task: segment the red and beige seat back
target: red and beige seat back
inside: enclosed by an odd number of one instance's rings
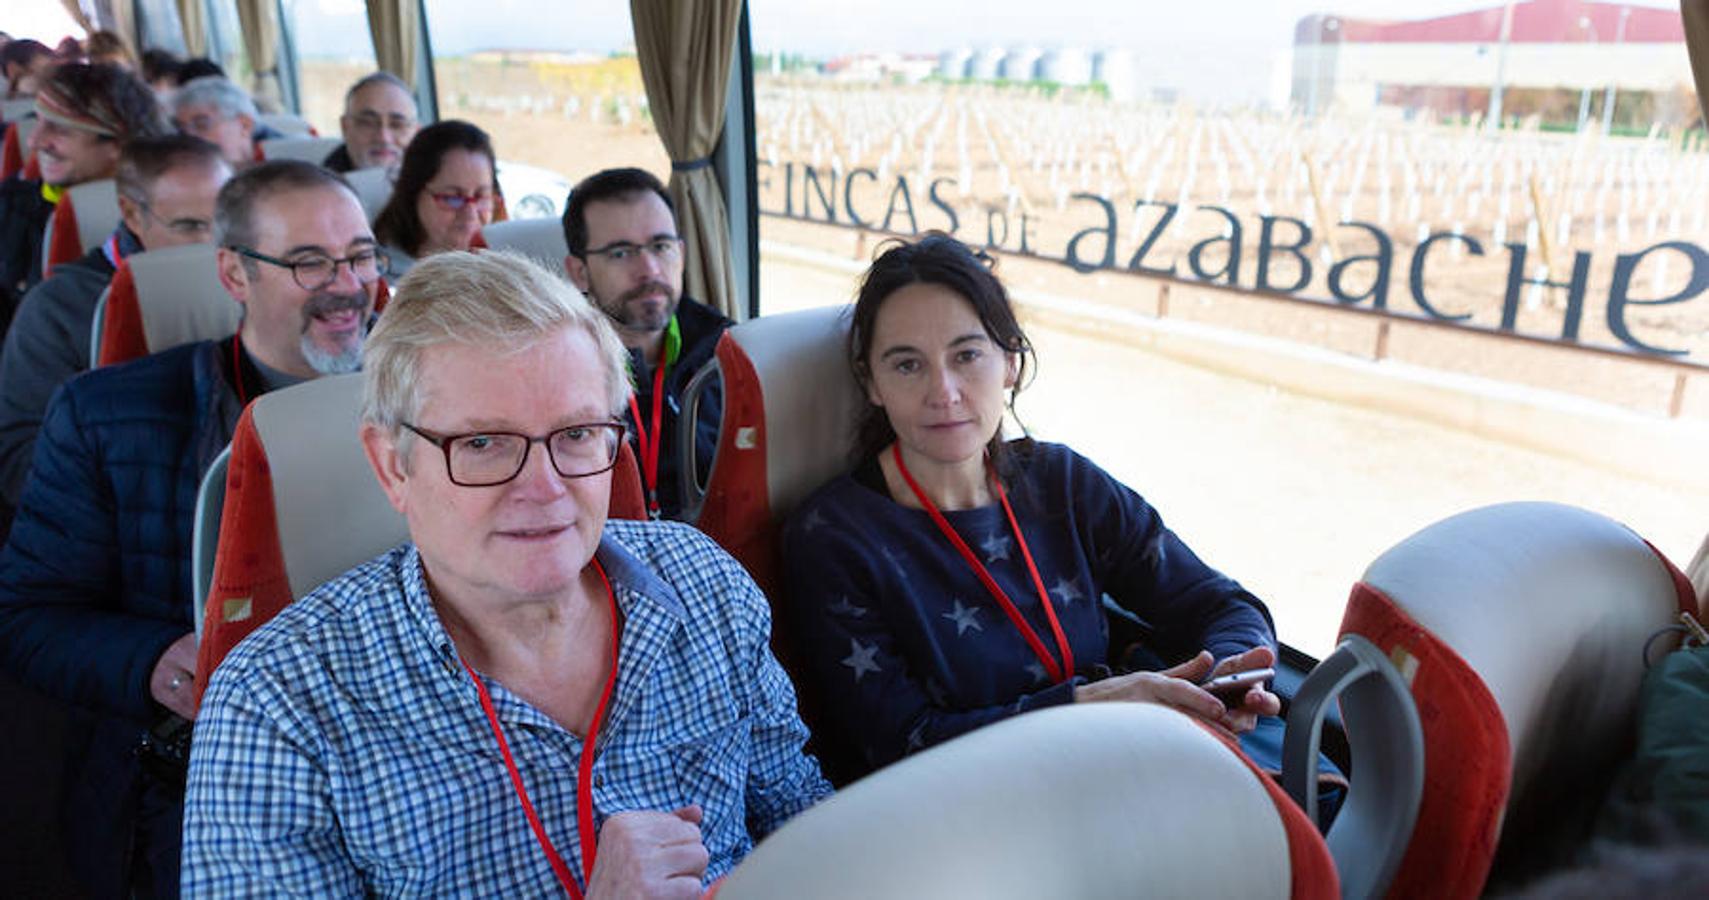
[[[196,579],[207,584],[197,621],[199,635],[197,701],[209,675],[232,647],[289,603],[330,579],[408,539],[407,529],[382,492],[365,458],[358,435],[362,374],[321,378],[258,397],[240,417],[224,467],[223,493],[206,483],[198,505]],[[612,517],[644,518],[644,504],[633,456],[625,451],[612,478]]]
[[[1408,846],[1390,891],[1391,896],[1447,898],[1481,895],[1502,850],[1501,869],[1523,870],[1531,853],[1573,838],[1586,806],[1601,798],[1599,786],[1631,745],[1646,640],[1697,604],[1685,576],[1633,531],[1595,513],[1551,503],[1511,503],[1471,510],[1428,527],[1378,557],[1352,591],[1341,632],[1370,642],[1410,686],[1422,727],[1426,766],[1422,798]],[[1362,775],[1356,749],[1352,782],[1356,793]],[[1346,720],[1350,740],[1359,725]]]
[[[115,181],[110,178],[77,184],[69,189],[55,207],[44,234],[44,273],[51,275],[53,267],[76,260],[97,247],[111,235],[121,221]]]
[[[1338,898],[1337,877],[1322,839],[1299,809],[1230,747],[1182,714],[1151,704],[1088,704],[1055,707],[1011,718],[909,757],[851,786],[788,822],[765,840],[717,886],[718,900],[897,897],[1076,898],[1189,897]]]
[[[684,516],[743,563],[760,587],[775,598],[778,586],[776,555],[777,534],[784,518],[813,491],[849,468],[854,423],[865,402],[847,363],[847,307],[830,307],[757,318],[734,326],[719,340],[715,360],[722,379],[723,413],[718,445],[705,493],[691,488]],[[695,446],[691,436],[698,385],[692,383],[686,393],[677,444],[686,454]],[[711,376],[711,365],[696,376],[697,383]],[[679,471],[694,471],[683,459]]]
[[[269,161],[285,159],[299,160],[320,164],[344,142],[338,137],[288,136],[261,141],[258,145],[261,158]]]
[[[481,236],[486,247],[496,250],[509,250],[526,255],[551,271],[567,277],[564,261],[569,252],[560,221],[554,218],[534,218],[492,222],[482,229]]]
[[[189,245],[133,254],[122,261],[96,310],[91,337],[91,358],[93,365],[113,365],[195,341],[220,338],[235,333],[242,318],[242,307],[225,291],[216,274],[216,249],[210,245]]]

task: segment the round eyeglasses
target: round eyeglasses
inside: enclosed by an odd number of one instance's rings
[[[241,245],[228,245],[227,249],[247,258],[289,269],[297,285],[307,291],[317,291],[329,285],[336,279],[339,266],[346,264],[361,284],[370,284],[388,272],[391,264],[390,255],[381,247],[365,248],[343,258],[335,258],[323,253],[312,253],[290,260],[273,257]]]

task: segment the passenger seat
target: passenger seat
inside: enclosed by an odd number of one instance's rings
[[[242,319],[242,307],[223,289],[216,272],[216,248],[210,245],[189,245],[133,254],[122,260],[97,307],[91,335],[92,366],[114,365],[187,343],[233,335]]]
[[[1328,673],[1351,646],[1368,645],[1377,668],[1386,660],[1417,705],[1425,765],[1415,822],[1402,823],[1410,836],[1388,897],[1473,898],[1564,862],[1588,833],[1589,816],[1607,788],[1607,779],[1632,745],[1647,640],[1697,604],[1688,579],[1652,546],[1623,525],[1581,508],[1529,501],[1470,510],[1427,527],[1377,558],[1352,590],[1341,629],[1345,644],[1319,667]],[[1381,783],[1360,757],[1361,722],[1347,708],[1346,727],[1354,746],[1350,796],[1327,838],[1347,886],[1358,891],[1349,869],[1360,864],[1373,829],[1394,826],[1357,814],[1360,797],[1408,790],[1408,785]],[[1290,709],[1289,750],[1295,751],[1295,716],[1316,692],[1313,671]],[[1284,771],[1299,772],[1292,753]]]
[[[1053,707],[1007,719],[918,753],[863,779],[782,825],[715,887],[717,900],[782,900],[786,898],[977,897],[989,900],[1098,897],[1308,898],[1331,900],[1341,893],[1324,841],[1299,809],[1243,756],[1184,714],[1160,705],[1109,703]]]
[[[320,164],[343,143],[341,139],[328,137],[284,137],[261,141],[258,146],[262,159],[269,160],[294,159]]]
[[[120,224],[121,216],[117,200],[116,183],[113,179],[101,179],[76,185],[69,189],[55,206],[44,235],[44,277],[51,275],[54,266],[75,261],[102,244]]]
[[[554,272],[567,278],[565,259],[568,254],[568,247],[564,237],[561,222],[553,217],[504,221],[493,221],[481,230],[482,241],[487,248],[498,250],[511,250],[527,256]]]

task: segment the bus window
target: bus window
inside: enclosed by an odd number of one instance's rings
[[[542,16],[538,5],[516,0],[498,0],[477,4],[446,0],[427,0],[425,7],[432,42],[440,119],[467,119],[489,132],[503,164],[500,173],[512,216],[558,216],[571,183],[607,167],[638,166],[668,180],[671,165],[648,114],[644,87],[634,49],[630,15],[625,4],[583,3],[554,8],[551,15]]]
[[[1024,311],[1042,364],[1017,411],[1031,434],[1074,446],[1151,500],[1189,544],[1272,605],[1281,639],[1319,656],[1332,646],[1348,589],[1375,555],[1430,522],[1482,504],[1537,498],[1588,507],[1626,523],[1683,563],[1709,526],[1709,368],[1709,139],[1701,129],[1677,5],[1536,1],[1505,6],[1499,2],[1203,4],[1160,17],[1093,0],[991,3],[974,19],[965,8],[891,1],[865,5],[858,16],[830,0],[751,0],[762,312],[851,300],[858,275],[885,238],[941,230],[990,251]]]
[[[314,126],[321,135],[335,137],[340,134],[339,120],[344,110],[345,95],[353,83],[377,68],[365,6],[356,0],[287,0],[283,7],[287,25],[293,34],[298,60],[298,84],[300,95],[300,115]]]

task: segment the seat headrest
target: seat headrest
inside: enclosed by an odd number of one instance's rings
[[[258,122],[288,137],[300,137],[313,136],[312,126],[305,120],[295,114],[287,113],[271,113],[258,116]]]
[[[285,137],[261,141],[259,145],[264,159],[271,160],[291,159],[311,162],[319,164],[344,142],[339,138],[324,137]]]
[[[560,275],[566,274],[564,261],[569,252],[560,221],[553,218],[537,218],[494,222],[482,228],[482,235],[490,249],[515,251],[530,257]]]
[[[358,436],[362,374],[320,378],[266,394],[254,401],[252,415],[258,438],[265,449],[272,480],[278,535],[292,595],[295,599],[409,538],[405,521],[393,510],[369,467]]]
[[[0,121],[9,122],[19,122],[28,118],[33,118],[36,112],[35,101],[33,97],[22,97],[0,101]]]
[[[143,333],[149,353],[157,353],[186,343],[223,337],[236,332],[242,316],[242,307],[223,288],[216,273],[216,247],[199,244],[159,249],[131,255],[125,259],[132,274]]]
[[[69,199],[76,213],[78,237],[85,253],[100,245],[118,226],[121,216],[117,201],[116,182],[112,179],[102,179],[74,185],[69,191]]]
[[[344,177],[354,190],[370,223],[374,220],[390,198],[394,186],[388,169],[376,167],[377,168],[359,169],[344,173]]]
[[[1629,721],[1643,671],[1642,652],[1646,640],[1693,600],[1673,577],[1673,569],[1645,541],[1624,526],[1595,513],[1560,504],[1529,502],[1491,506],[1459,514],[1422,530],[1380,556],[1365,573],[1364,582],[1390,599],[1408,616],[1461,657],[1485,685],[1505,720],[1514,759],[1512,796],[1524,796],[1540,759],[1559,750],[1568,730],[1585,741],[1601,741]]]
[[[763,841],[719,886],[719,900],[813,896],[827,898],[906,897],[1288,897],[1291,889],[1290,844],[1276,804],[1257,776],[1235,753],[1179,712],[1151,704],[1087,704],[1054,707],[1011,718],[912,756],[856,783],[792,820]]]
[[[765,411],[766,467],[771,515],[778,521],[787,516],[807,495],[848,468],[855,419],[866,402],[847,364],[848,307],[828,307],[756,318],[734,326],[728,334],[751,363],[761,385]],[[736,435],[737,446],[743,445],[742,435]]]

